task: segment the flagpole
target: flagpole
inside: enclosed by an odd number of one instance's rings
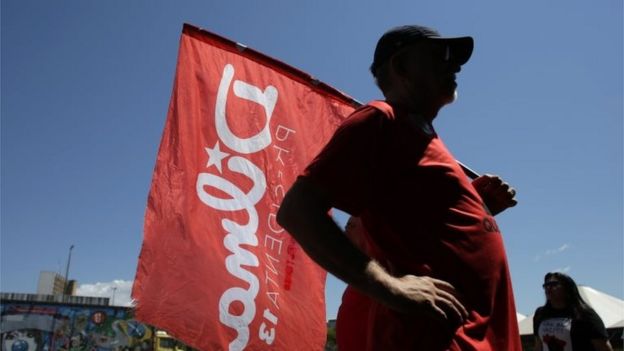
[[[70,265],[71,257],[71,253],[74,247],[74,245],[72,244],[69,249],[69,253],[66,268],[65,275],[64,279],[65,278],[63,289],[63,295],[70,295],[72,294],[68,292],[69,287],[68,280],[68,274]]]
[[[456,160],[456,161],[468,177],[473,180],[479,177],[480,175],[476,172],[458,160]]]

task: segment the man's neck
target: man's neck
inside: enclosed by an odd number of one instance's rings
[[[407,115],[409,122],[414,128],[418,129],[428,135],[433,135],[435,132],[433,127],[431,123],[431,121],[427,120],[423,117],[414,113],[408,113]]]
[[[414,116],[418,116],[423,119],[430,123],[432,122],[437,115],[439,108],[431,106],[418,101],[412,100],[398,96],[391,91],[390,91],[385,94],[386,100],[390,105],[397,107],[405,111],[410,115]]]

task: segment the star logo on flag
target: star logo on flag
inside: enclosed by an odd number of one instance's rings
[[[220,151],[220,147],[218,140],[215,145],[212,149],[205,146],[205,150],[208,155],[208,161],[205,167],[209,167],[215,165],[219,172],[222,173],[222,160],[228,157],[231,154]]]

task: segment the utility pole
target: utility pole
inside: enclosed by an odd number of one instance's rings
[[[112,288],[113,292],[112,297],[112,301],[111,305],[114,306],[115,304],[115,295],[117,288],[118,287],[114,287]]]
[[[68,293],[68,285],[69,287],[68,280],[68,275],[70,264],[71,258],[71,254],[74,247],[74,245],[72,244],[69,249],[69,253],[66,267],[65,278],[63,295],[69,294]]]

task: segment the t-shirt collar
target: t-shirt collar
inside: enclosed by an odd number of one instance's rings
[[[435,131],[431,123],[425,119],[425,118],[418,114],[412,113],[408,113],[407,116],[409,123],[414,127],[420,130],[426,134],[429,135],[434,135]]]

